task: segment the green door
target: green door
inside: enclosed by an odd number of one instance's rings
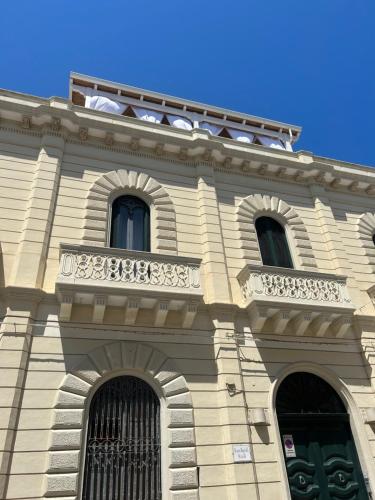
[[[316,375],[305,372],[296,372],[287,376],[281,383],[276,396],[276,408],[292,500],[365,500],[369,499],[352,435],[347,412],[343,402],[331,385]]]
[[[280,430],[292,500],[365,500],[369,499],[353,440],[347,415],[310,415],[287,416],[279,418]],[[286,436],[291,436],[294,447],[295,457],[291,456],[294,450],[286,456],[284,442]]]

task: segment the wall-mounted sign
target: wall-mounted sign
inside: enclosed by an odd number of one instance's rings
[[[236,444],[232,447],[233,451],[234,463],[242,463],[251,462],[252,460],[251,455],[250,448],[249,444]]]
[[[292,458],[296,457],[296,455],[293,437],[292,435],[282,435],[285,453],[285,454],[287,458]]]

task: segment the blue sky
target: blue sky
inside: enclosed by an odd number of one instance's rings
[[[375,166],[374,142],[375,134],[375,0],[369,0],[240,0],[234,1],[214,0],[136,0],[130,1],[42,0],[16,0],[2,3],[0,26],[0,87],[42,96],[67,95],[69,70],[116,81],[302,126],[304,131],[296,149],[308,150],[318,155]]]

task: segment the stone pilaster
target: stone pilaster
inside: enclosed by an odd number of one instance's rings
[[[39,298],[39,294],[32,291],[28,291],[17,288],[8,290],[5,299],[7,305],[6,314],[0,328],[0,399],[1,403],[0,422],[1,449],[0,456],[0,498],[7,498],[7,485],[11,469],[12,457],[21,406],[31,344],[31,320],[35,312]]]
[[[352,274],[349,262],[345,252],[339,229],[338,228],[332,211],[331,204],[326,191],[323,186],[317,185],[311,185],[310,189],[313,199],[316,213],[322,236],[327,249],[327,254],[328,258],[332,264],[332,272],[344,275]]]
[[[60,167],[64,149],[64,138],[47,133],[42,138],[41,148],[36,164],[22,234],[12,271],[11,284],[15,286],[41,288],[44,275],[47,251],[60,176]]]
[[[226,463],[226,476],[222,483],[231,487],[231,498],[258,498],[257,489],[255,482],[255,474],[254,463],[234,463],[232,450],[234,444],[251,443],[250,435],[241,374],[241,361],[239,357],[236,342],[234,338],[235,326],[235,310],[233,306],[214,305],[209,309],[215,329],[215,355],[217,366],[217,384],[219,392],[218,399],[222,432],[223,454],[223,463]],[[247,477],[247,484],[243,484],[243,477]]]
[[[197,167],[198,185],[198,190],[197,199],[201,225],[201,237],[203,252],[202,267],[205,285],[205,299],[206,303],[231,303],[231,295],[225,258],[218,203],[215,186],[214,171],[213,167],[208,165],[200,165]]]

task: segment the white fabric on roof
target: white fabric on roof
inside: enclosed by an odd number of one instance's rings
[[[199,127],[199,128],[207,130],[213,135],[218,135],[221,131],[223,128],[223,126],[219,126],[211,123],[205,122],[200,122]]]
[[[285,141],[286,149],[287,151],[291,151],[292,152],[293,150],[292,145],[290,141]]]
[[[244,142],[247,143],[252,143],[254,138],[254,134],[247,132],[246,132],[239,130],[227,128],[227,130],[232,138],[238,141]]]
[[[281,140],[267,136],[257,135],[258,140],[260,141],[262,145],[272,148],[281,149],[285,150],[285,147],[281,141]]]
[[[168,113],[167,118],[170,124],[171,125],[177,128],[188,130],[192,130],[193,127],[191,121],[183,117],[175,115],[169,115]]]
[[[101,111],[118,114],[122,114],[125,110],[127,106],[126,105],[110,99],[106,97],[95,95],[85,95],[85,107]]]
[[[141,108],[135,106],[131,106],[137,118],[147,121],[159,124],[163,118],[163,113],[158,112],[153,110]]]

